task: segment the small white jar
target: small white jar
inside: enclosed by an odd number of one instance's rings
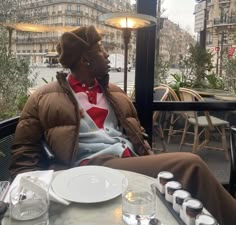
[[[192,198],[186,198],[184,201],[180,210],[180,215],[181,219],[185,222],[186,225],[195,225],[195,221],[197,216],[198,215],[202,213],[203,205],[199,200]]]
[[[170,181],[166,183],[165,188],[165,198],[168,202],[173,203],[173,196],[174,192],[181,189],[182,187],[182,186],[179,182],[175,181]]]
[[[174,192],[173,197],[173,209],[178,213],[180,213],[180,208],[182,207],[183,201],[187,198],[191,197],[191,194],[188,192],[184,190],[178,190]]]
[[[170,181],[173,180],[174,176],[173,174],[167,171],[163,171],[159,173],[157,177],[157,187],[159,191],[163,194],[165,194],[165,184]]]

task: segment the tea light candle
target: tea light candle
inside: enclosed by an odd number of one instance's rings
[[[165,198],[168,202],[173,203],[173,196],[174,192],[181,189],[182,187],[182,186],[179,182],[175,181],[170,181],[166,183],[165,188]]]
[[[163,171],[159,173],[157,179],[157,187],[159,191],[163,194],[165,194],[165,184],[170,181],[174,178],[174,175],[172,173],[165,171]]]
[[[183,203],[182,208],[180,211],[180,216],[182,220],[187,224],[185,225],[195,225],[196,216],[200,214],[201,214],[203,208],[203,204],[198,200],[193,198],[186,198]]]
[[[173,208],[178,214],[180,211],[180,207],[182,207],[183,201],[187,198],[191,197],[191,194],[188,192],[184,190],[176,190],[173,195]]]

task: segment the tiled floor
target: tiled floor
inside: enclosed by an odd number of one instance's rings
[[[225,157],[224,152],[215,150],[202,149],[197,153],[208,165],[210,169],[217,178],[221,183],[228,183],[230,170],[230,161],[227,161]],[[179,145],[181,137],[180,135],[179,135],[172,138],[170,144],[167,144],[167,152],[175,152],[179,151]],[[153,138],[153,142],[155,146],[159,149],[161,148],[160,141],[159,137],[154,136]],[[191,152],[191,146],[183,146],[182,152]],[[211,144],[215,145],[219,145],[221,143],[215,140],[221,140],[219,139],[213,138],[215,139]]]

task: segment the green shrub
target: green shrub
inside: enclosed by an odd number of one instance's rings
[[[8,54],[7,43],[6,44],[7,36],[5,31],[1,30],[0,37],[0,109],[1,107],[0,116],[0,120],[2,120],[18,115],[23,106],[27,99],[27,92],[28,88],[34,86],[34,82],[37,75],[32,77],[32,70],[29,65],[30,64],[29,59],[17,57],[11,54]]]
[[[225,58],[224,61],[224,72],[225,72],[224,76],[224,80],[226,88],[231,91],[235,93],[236,93],[236,63],[236,59],[235,57],[233,58]]]
[[[170,64],[168,62],[164,62],[164,60],[160,57],[155,66],[154,84],[154,86],[158,86],[160,84],[165,84],[169,75],[168,73],[170,68]]]
[[[224,84],[223,79],[214,73],[212,73],[207,75],[206,74],[207,83],[207,87],[213,89],[224,89]]]
[[[180,56],[179,64],[179,68],[181,72],[191,84],[191,87],[203,87],[201,88],[207,87],[207,76],[211,71],[214,68],[212,62],[213,55],[208,51],[204,49],[197,45],[195,46],[191,45],[186,56]]]

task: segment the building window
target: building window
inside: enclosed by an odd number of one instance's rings
[[[87,7],[85,7],[85,13],[88,14],[89,14],[89,8]]]
[[[211,32],[207,32],[206,37],[206,41],[208,45],[212,44],[213,42],[213,37]]]
[[[207,0],[207,5],[211,4],[211,0]]]
[[[77,6],[77,11],[80,12],[80,5]]]
[[[221,33],[220,32],[218,38],[219,42],[220,43],[227,44],[228,42],[228,34],[225,32]]]
[[[67,20],[67,24],[71,24],[72,22],[72,17],[67,17],[66,20]]]
[[[70,11],[71,11],[72,7],[69,3],[67,6],[67,10]]]
[[[220,10],[220,14],[221,22],[227,22],[229,14],[229,8],[223,7],[221,7]]]
[[[78,26],[80,26],[80,18],[78,18],[77,23]]]
[[[58,12],[62,12],[62,5],[59,5],[58,8]]]
[[[210,11],[208,10],[206,10],[206,21],[208,21],[210,17],[209,16]]]

